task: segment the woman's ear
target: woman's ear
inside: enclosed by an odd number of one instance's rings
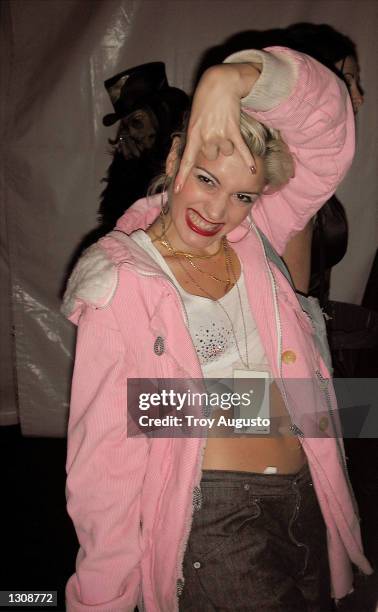
[[[178,154],[179,146],[180,142],[180,138],[178,136],[174,136],[172,143],[171,148],[166,160],[165,168],[167,176],[173,177],[178,167],[178,161],[179,163]]]

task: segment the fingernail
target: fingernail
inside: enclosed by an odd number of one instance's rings
[[[255,175],[256,173],[256,168],[253,164],[252,166],[251,164],[250,169],[251,174]]]

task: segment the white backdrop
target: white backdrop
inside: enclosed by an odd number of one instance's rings
[[[160,60],[165,61],[169,83],[190,91],[196,65],[202,52],[240,30],[282,27],[298,21],[326,22],[350,36],[358,45],[365,104],[358,118],[358,150],[352,169],[337,193],[346,208],[350,225],[349,252],[333,273],[333,298],[359,303],[378,242],[377,193],[377,59],[378,3],[373,0],[97,0],[4,0],[0,3],[1,19],[0,75],[2,95],[0,104],[1,146],[0,188],[1,192],[0,306],[1,324],[0,424],[20,422],[25,435],[65,436],[75,328],[59,314],[61,288],[70,257],[84,235],[95,226],[102,179],[109,163],[107,140],[113,133],[102,125],[102,116],[112,109],[102,81],[121,70],[144,62]]]

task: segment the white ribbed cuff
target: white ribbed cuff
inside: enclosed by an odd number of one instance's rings
[[[294,59],[289,53],[269,52],[257,50],[245,50],[233,54],[227,57],[224,61],[226,63],[242,63],[253,62],[262,64],[262,71],[249,94],[241,100],[242,106],[250,108],[257,111],[267,111],[271,110],[288,98],[293,91],[296,83],[298,71],[298,67]]]

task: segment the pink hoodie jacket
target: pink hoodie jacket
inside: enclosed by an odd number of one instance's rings
[[[80,544],[75,573],[66,583],[67,612],[132,612],[137,603],[149,612],[173,612],[178,610],[176,583],[182,580],[182,562],[191,525],[193,490],[201,479],[201,460],[206,440],[194,438],[127,438],[127,378],[201,378],[201,369],[185,320],[180,296],[167,276],[136,243],[125,235],[139,228],[145,229],[157,216],[160,204],[154,199],[138,201],[119,221],[118,228],[126,233],[113,232],[88,249],[73,272],[66,293],[63,311],[79,326],[68,431],[67,484],[68,511],[74,523]],[[307,457],[320,506],[327,526],[333,596],[339,600],[352,589],[351,561],[368,575],[372,570],[362,551],[359,523],[348,479],[341,439],[333,437],[308,437],[309,432],[331,429],[336,405],[329,373],[314,344],[311,325],[286,279],[273,264],[267,261],[256,228],[234,247],[242,263],[250,305],[274,378],[281,379],[292,421],[307,436],[299,438]],[[333,74],[312,59],[285,49],[273,48],[266,52],[250,51],[230,57],[228,61],[262,61],[263,71],[252,92],[242,103],[253,116],[273,127],[279,127],[296,160],[295,178],[277,195],[261,197],[252,210],[254,221],[281,254],[291,235],[300,230],[334,191],[352,161],[354,146],[354,121],[346,88]],[[239,226],[228,237],[231,242],[245,234],[245,228]],[[162,339],[163,354],[157,355],[153,346],[157,338]],[[297,357],[288,364],[281,356],[289,349]],[[294,385],[293,379],[304,379],[307,385]]]

